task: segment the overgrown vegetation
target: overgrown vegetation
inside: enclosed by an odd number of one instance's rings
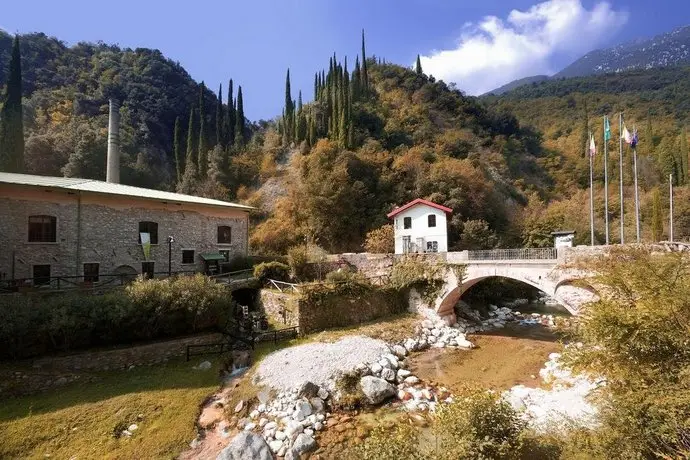
[[[408,255],[395,262],[391,271],[390,280],[390,285],[399,290],[408,290],[413,288],[419,291],[425,302],[432,303],[438,294],[444,283],[444,273],[449,269],[453,271],[458,280],[462,280],[465,272],[464,266],[456,264],[449,264],[435,260],[431,260],[427,257],[414,255]]]
[[[273,261],[275,262],[264,262],[259,264],[254,267],[253,275],[263,282],[269,279],[273,279],[279,281],[289,281],[290,277],[290,266],[282,263]]]
[[[170,337],[212,329],[227,317],[232,308],[232,299],[224,287],[205,276],[199,274],[191,277],[179,277],[162,280],[138,280],[125,288],[100,295],[71,294],[29,295],[8,295],[0,297],[0,348],[3,357],[20,358],[52,352],[116,344],[127,344],[138,341]]]
[[[371,253],[395,253],[394,240],[394,230],[393,225],[387,224],[372,230],[367,233],[364,245],[364,251]]]

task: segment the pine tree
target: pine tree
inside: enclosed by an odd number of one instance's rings
[[[362,30],[362,82],[363,92],[365,93],[368,91],[369,87],[368,73],[366,57],[365,46],[365,41],[364,30]]]
[[[3,106],[0,112],[0,171],[20,173],[25,172],[24,153],[24,135],[23,122],[21,57],[19,43],[19,36],[15,35],[11,56]]]
[[[684,128],[681,133],[680,142],[680,146],[679,150],[683,164],[683,168],[685,175],[683,183],[690,184],[690,169],[689,171],[690,163],[690,151],[688,150],[687,133],[686,129]]]
[[[182,157],[181,147],[182,135],[182,130],[179,116],[175,118],[174,133],[174,144],[173,148],[175,165],[176,171],[176,179],[178,184],[181,181],[184,169],[182,162],[183,158]]]
[[[226,145],[229,149],[234,142],[235,136],[235,123],[236,125],[235,117],[236,119],[235,110],[235,103],[233,99],[233,80],[230,78],[228,88],[228,98],[227,107],[226,114],[227,112],[226,133]]]
[[[203,81],[200,86],[199,107],[199,126],[198,149],[198,160],[197,164],[198,170],[198,175],[200,179],[204,179],[206,177],[207,169],[207,161],[208,147],[206,122],[205,101],[204,102],[205,85]]]
[[[242,89],[239,85],[238,89],[236,113],[235,140],[235,144],[239,147],[243,147],[245,143],[245,119],[243,109],[243,102]]]
[[[423,73],[422,67],[421,64],[420,56],[418,53],[416,61],[415,72],[420,75],[424,74]]]
[[[225,134],[224,125],[225,119],[223,107],[222,84],[220,84],[219,87],[217,103],[216,110],[216,139],[215,145],[225,146]]]
[[[191,194],[195,193],[198,183],[196,160],[196,148],[197,146],[195,140],[195,111],[193,107],[190,111],[187,138],[187,150],[184,168],[184,173],[181,181],[178,185],[177,190],[180,193]]]
[[[662,237],[663,227],[663,220],[661,206],[660,193],[658,188],[655,188],[653,192],[652,224],[652,238],[654,242],[660,241]]]

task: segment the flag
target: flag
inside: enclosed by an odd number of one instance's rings
[[[605,116],[604,125],[604,141],[609,141],[611,138],[611,132],[609,120],[607,116]]]
[[[626,143],[631,144],[633,138],[632,134],[628,131],[624,123],[623,128],[623,130],[621,134],[621,137]]]
[[[146,232],[141,232],[140,235],[143,253],[144,253],[144,260],[148,260],[150,256],[150,250],[151,246],[150,239],[150,233]]]
[[[596,153],[596,147],[594,137],[593,135],[590,135],[589,152],[590,156],[593,157]]]
[[[634,128],[633,131],[631,139],[629,143],[632,148],[635,148],[638,142],[638,132],[636,128]]]

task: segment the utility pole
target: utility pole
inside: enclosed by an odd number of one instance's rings
[[[669,174],[669,182],[670,200],[670,204],[669,227],[669,237],[670,243],[674,241],[673,215],[673,174]]]
[[[623,181],[623,138],[622,134],[623,128],[623,114],[624,113],[620,112],[619,117],[619,162],[620,190],[620,244],[624,244],[624,204]]]
[[[590,179],[590,218],[591,246],[594,246],[595,242],[594,241],[594,205],[593,201],[594,197],[593,192],[593,171],[594,141],[593,137],[590,132],[589,138],[590,140],[588,149],[586,149],[589,157]]]

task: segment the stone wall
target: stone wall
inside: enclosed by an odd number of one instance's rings
[[[295,294],[280,292],[268,289],[262,289],[257,299],[257,309],[265,314],[269,320],[271,324],[277,327],[289,327],[298,326],[299,321],[298,312],[297,295]]]
[[[41,358],[21,363],[17,366],[7,365],[0,373],[0,397],[11,395],[31,394],[77,381],[91,381],[98,377],[91,374],[93,372],[128,369],[132,366],[140,366],[164,363],[172,359],[186,356],[186,345],[191,345],[222,341],[223,335],[216,333],[212,333],[118,349],[85,352],[71,355]],[[197,361],[204,360],[204,356],[192,358]]]
[[[336,291],[327,295],[321,295],[316,298],[309,296],[301,296],[298,300],[298,318],[299,330],[301,334],[316,332],[331,328],[350,326],[359,324],[405,311],[407,307],[407,298],[396,290],[371,288],[356,294],[349,294]]]
[[[91,194],[80,197],[57,190],[46,193],[41,190],[17,190],[0,187],[0,248],[0,279],[17,278],[33,278],[33,265],[50,265],[50,276],[82,276],[84,263],[99,263],[99,275],[113,274],[118,267],[129,267],[140,274],[145,258],[139,240],[139,221],[150,221],[158,223],[158,244],[152,244],[148,261],[153,263],[155,272],[168,272],[168,234],[174,237],[171,254],[171,271],[201,271],[204,266],[199,254],[206,252],[229,251],[231,260],[235,255],[247,256],[247,212],[227,208],[147,201],[135,197],[115,198]],[[28,218],[32,215],[48,215],[57,217],[57,242],[47,243],[28,243]],[[231,244],[217,244],[217,228],[221,225],[232,227]],[[194,264],[182,264],[182,252],[186,249],[194,250]]]

